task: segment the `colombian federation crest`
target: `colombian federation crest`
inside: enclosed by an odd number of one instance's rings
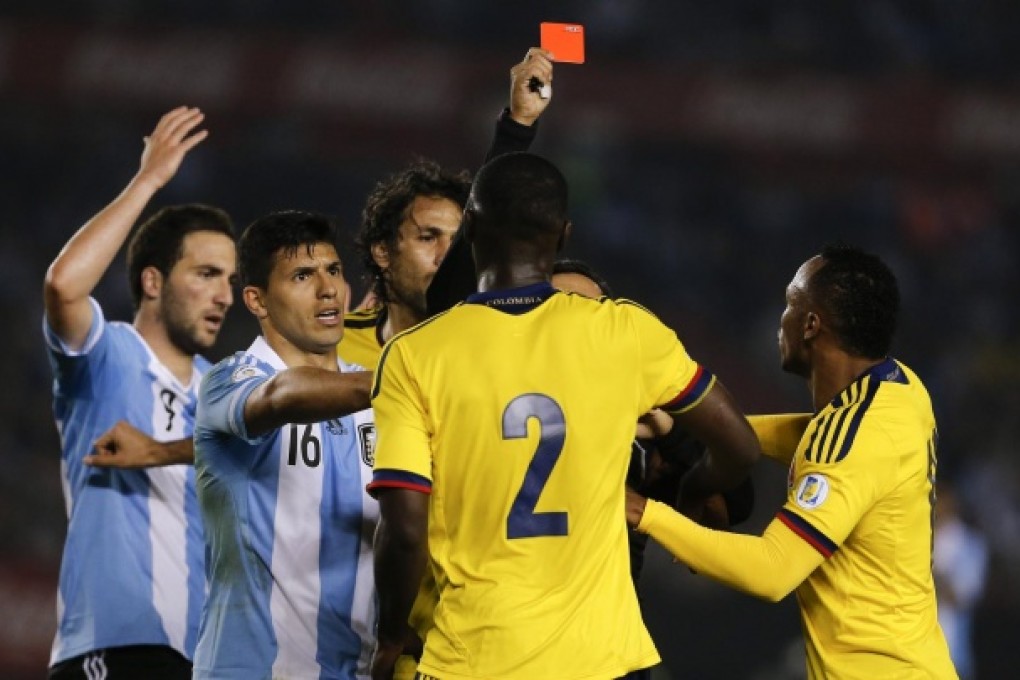
[[[797,489],[795,496],[795,501],[797,505],[807,510],[812,510],[823,504],[827,497],[829,490],[829,484],[826,478],[820,474],[813,473],[806,476],[802,479]]]
[[[373,467],[375,462],[374,456],[376,441],[376,432],[374,423],[363,423],[358,425],[357,429],[358,433],[362,460],[368,467]]]

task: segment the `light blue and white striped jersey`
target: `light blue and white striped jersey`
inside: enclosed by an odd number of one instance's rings
[[[131,324],[106,321],[98,303],[92,299],[93,322],[82,350],[70,351],[44,319],[43,328],[54,378],[54,412],[62,450],[62,482],[69,524],[60,571],[58,599],[58,626],[50,665],[94,650],[136,644],[169,645],[190,659],[194,654],[205,587],[202,532],[192,466],[179,465],[143,470],[98,469],[83,465],[82,458],[92,452],[94,441],[121,418],[160,442],[192,436],[198,385],[210,362],[196,356],[190,385],[182,385],[154,354]]]
[[[366,677],[374,643],[376,608],[371,547],[379,507],[364,489],[370,480],[375,435],[371,409],[315,425],[286,425],[257,437],[249,437],[243,416],[245,402],[254,389],[287,366],[260,336],[246,352],[237,353],[214,366],[204,379],[200,390],[195,442],[198,493],[205,522],[210,590],[203,614],[194,670],[196,678],[312,678],[349,679]],[[340,362],[341,371],[355,369]]]

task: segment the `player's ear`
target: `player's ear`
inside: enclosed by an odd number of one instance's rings
[[[370,249],[371,255],[376,264],[383,270],[387,269],[390,265],[390,250],[388,245],[385,241],[382,241],[371,244]]]
[[[812,311],[808,311],[805,315],[803,327],[803,336],[804,340],[811,340],[819,335],[821,328],[821,319],[818,314]]]
[[[268,315],[268,311],[266,307],[264,292],[258,286],[245,286],[242,291],[242,297],[245,305],[252,314],[258,319],[265,319]]]
[[[163,285],[163,275],[156,266],[148,266],[143,269],[140,275],[141,283],[141,290],[143,299],[154,299],[159,297],[161,293]]]
[[[561,252],[565,246],[569,238],[572,228],[572,222],[567,219],[564,223],[561,233],[557,242],[557,252]]]

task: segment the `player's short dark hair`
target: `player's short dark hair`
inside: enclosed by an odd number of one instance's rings
[[[235,236],[233,222],[227,213],[221,209],[203,204],[187,204],[162,208],[141,224],[130,239],[127,250],[127,266],[130,287],[134,308],[138,309],[142,299],[141,273],[146,267],[154,266],[165,278],[183,256],[183,244],[185,237],[192,233],[205,231],[221,233],[233,240]]]
[[[809,283],[811,297],[829,314],[829,322],[837,336],[843,349],[853,355],[871,359],[888,356],[896,328],[900,304],[900,296],[895,276],[886,264],[877,256],[845,244],[833,244],[825,247],[821,254],[823,264],[814,273]]]
[[[567,219],[568,187],[565,177],[550,161],[531,153],[517,152],[500,156],[483,166],[477,174],[472,189],[471,206],[472,219],[479,231],[496,231],[513,240],[527,241],[541,234],[559,233]]]
[[[240,277],[243,286],[251,285],[265,289],[278,252],[283,250],[285,256],[292,256],[300,246],[305,246],[310,252],[317,243],[326,243],[336,247],[336,228],[333,220],[322,214],[304,211],[277,211],[253,221],[245,230],[238,243]]]
[[[369,194],[362,212],[361,226],[355,240],[355,244],[372,284],[376,296],[383,301],[387,300],[381,269],[372,257],[371,249],[373,245],[383,242],[393,248],[396,244],[399,227],[414,199],[420,196],[449,199],[463,209],[471,187],[471,177],[466,171],[454,172],[445,171],[437,162],[419,157],[402,170],[377,183]]]
[[[609,297],[615,297],[607,281],[592,267],[588,263],[581,260],[564,258],[554,261],[552,274],[578,274],[587,278],[596,284],[604,296]]]

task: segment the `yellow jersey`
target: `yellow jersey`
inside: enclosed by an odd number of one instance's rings
[[[890,358],[861,376],[815,415],[807,428],[791,463],[788,499],[778,518],[827,558],[796,590],[806,639],[809,676],[813,678],[957,678],[942,632],[938,625],[931,562],[936,454],[936,424],[929,395],[918,377],[904,365]]]
[[[359,310],[346,314],[343,321],[344,327],[344,334],[340,342],[337,346],[337,353],[341,360],[348,364],[355,364],[371,371],[375,370],[384,344],[381,339],[380,332],[386,317],[386,310],[385,306],[364,310]]]
[[[616,678],[660,660],[642,620],[630,573],[623,490],[637,418],[656,405],[678,412],[694,406],[711,389],[715,379],[690,358],[674,333],[643,308],[626,301],[596,300],[557,291],[545,283],[517,289],[480,294],[394,338],[385,348],[374,380],[373,399],[378,435],[372,490],[391,485],[430,493],[428,546],[439,599],[418,672],[449,680],[461,678],[516,678],[539,679]]]

